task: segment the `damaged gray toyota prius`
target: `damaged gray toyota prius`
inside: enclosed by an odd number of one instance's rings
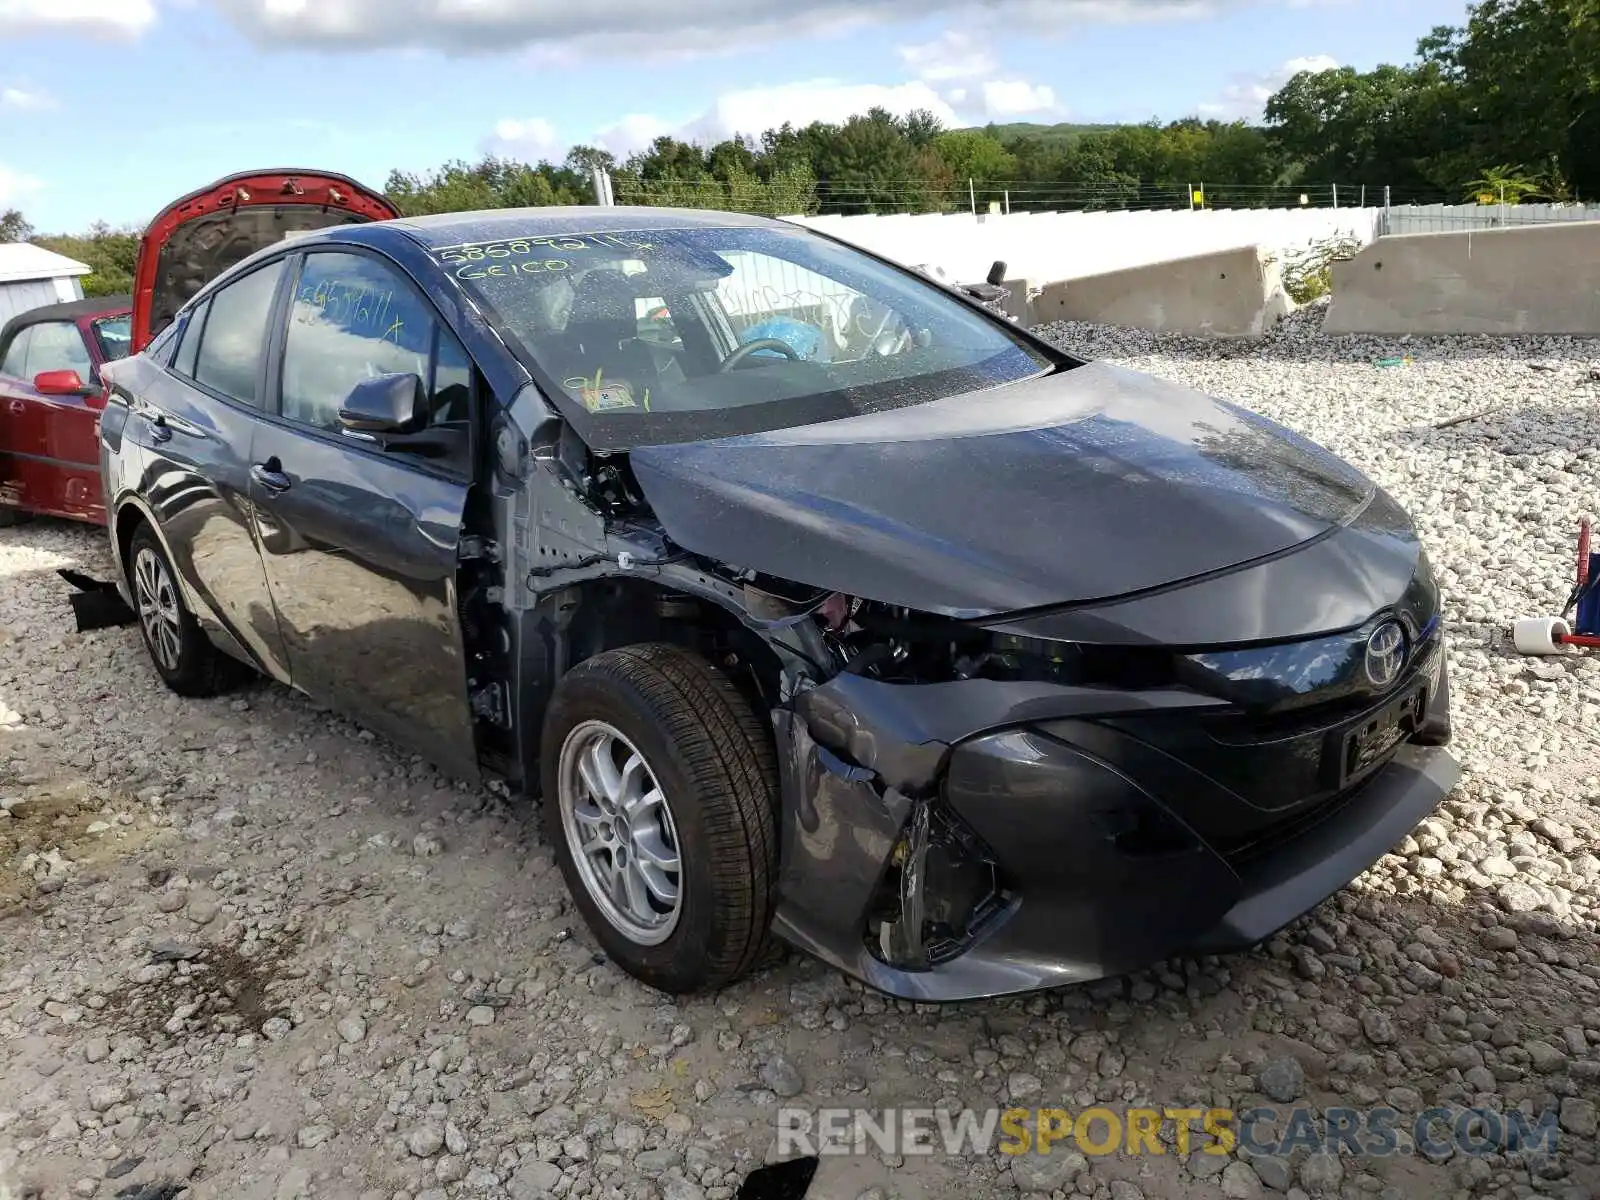
[[[292,174],[258,178],[247,199],[190,205],[210,244],[256,251],[210,278],[155,270],[141,310],[169,322],[141,354],[115,365],[100,437],[113,550],[157,672],[182,694],[216,691],[237,661],[308,693],[467,777],[491,774],[541,796],[546,827],[575,903],[604,950],[631,975],[674,994],[722,987],[754,967],[774,934],[894,996],[943,1001],[1026,991],[1117,974],[1172,955],[1250,947],[1333,894],[1403,839],[1455,784],[1439,591],[1411,522],[1386,492],[1321,448],[1240,408],[1134,372],[1070,356],[985,310],[972,296],[793,224],[732,214],[625,208],[531,210],[372,221],[336,204],[321,230]]]

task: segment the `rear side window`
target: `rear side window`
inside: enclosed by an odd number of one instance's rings
[[[194,377],[196,359],[206,315],[209,309],[209,300],[198,306],[188,318],[183,328],[183,338],[173,365],[175,371],[190,378]]]
[[[265,355],[273,300],[285,263],[280,259],[222,288],[210,298],[210,313],[203,329],[193,377],[198,382],[230,398],[254,406],[258,405],[261,368]]]

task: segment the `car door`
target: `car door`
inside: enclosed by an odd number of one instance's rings
[[[87,386],[97,386],[96,363],[79,325],[73,320],[44,321],[23,327],[0,352],[0,408],[4,409],[0,451],[5,463],[0,481],[9,503],[51,515],[104,521],[104,509],[99,478],[95,423],[103,406],[103,395],[46,395],[34,388],[33,379],[47,371],[74,371]]]
[[[141,476],[136,489],[150,505],[177,570],[197,594],[201,622],[215,621],[268,674],[287,682],[288,666],[254,533],[250,491],[250,446],[259,426],[276,297],[287,263],[279,257],[229,282],[188,312],[170,367],[152,373],[134,402],[123,435],[141,447]]]
[[[278,418],[258,430],[252,454],[252,497],[262,555],[295,685],[469,778],[477,771],[456,592],[458,545],[468,489],[472,370],[462,346],[403,272],[384,258],[347,249],[306,252],[278,341]],[[420,375],[429,396],[432,426],[459,431],[460,454],[436,456],[389,448],[343,431],[337,416],[343,399],[361,379],[403,371]]]

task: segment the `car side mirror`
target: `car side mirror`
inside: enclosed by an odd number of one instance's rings
[[[76,370],[65,369],[41,372],[33,378],[33,388],[42,395],[75,396],[87,396],[97,393],[98,389],[86,385]]]
[[[379,436],[412,434],[425,428],[428,417],[424,380],[414,373],[393,373],[361,381],[348,394],[339,410],[340,424],[347,432]]]

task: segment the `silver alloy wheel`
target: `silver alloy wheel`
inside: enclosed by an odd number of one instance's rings
[[[564,833],[579,874],[592,899],[614,928],[639,945],[658,945],[668,939],[677,926],[682,904],[682,881],[678,838],[670,806],[644,757],[620,731],[602,720],[581,721],[567,736],[561,748],[558,775],[558,798]]]
[[[135,600],[148,646],[160,665],[170,671],[178,670],[181,650],[181,613],[175,587],[162,561],[154,551],[142,546],[137,553],[134,565]]]

